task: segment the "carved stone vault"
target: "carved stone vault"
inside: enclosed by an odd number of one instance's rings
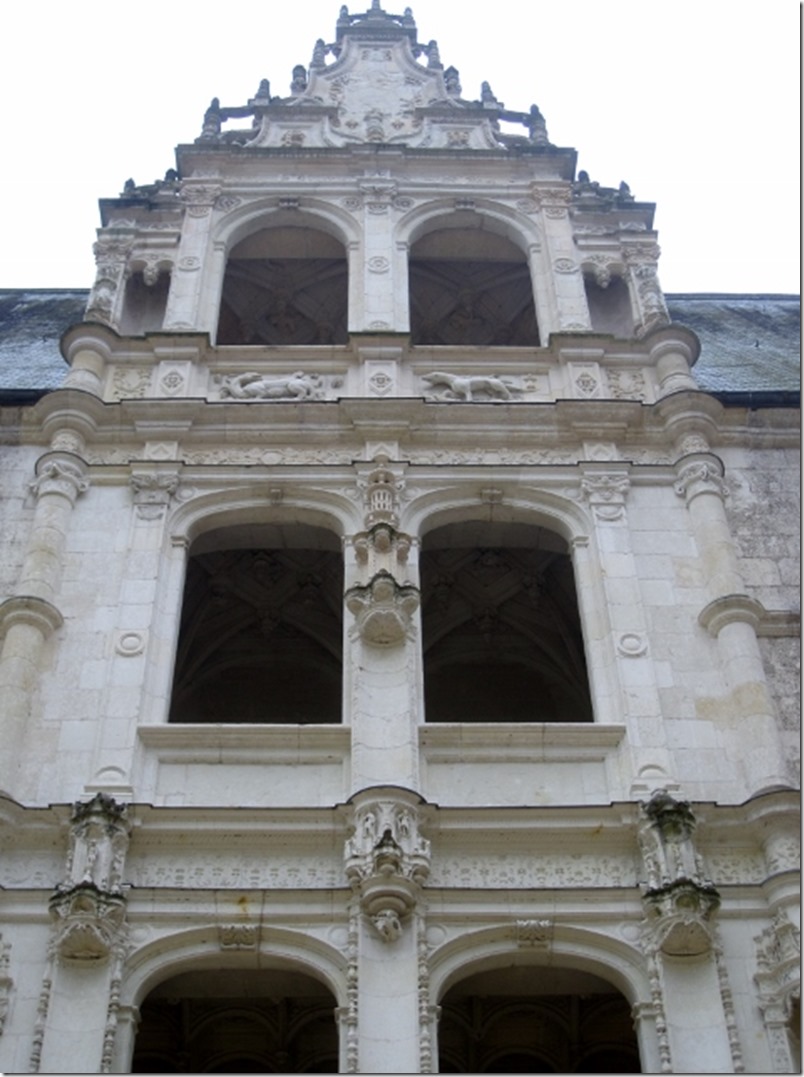
[[[340,551],[303,548],[213,550],[190,558],[188,567],[171,712],[171,721],[310,722],[336,722],[340,720],[342,589],[342,565]]]
[[[426,709],[427,721],[589,721],[591,709],[572,565],[560,537],[538,528],[486,526],[478,524],[442,528],[427,535],[421,556]]]

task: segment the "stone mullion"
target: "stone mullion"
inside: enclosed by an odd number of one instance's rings
[[[33,696],[39,679],[42,650],[47,639],[62,623],[62,615],[54,604],[61,582],[65,544],[74,504],[78,496],[88,488],[87,467],[81,456],[66,452],[52,452],[44,455],[37,463],[35,480],[31,484],[37,503],[27,549],[15,594],[0,605],[0,628],[5,630],[0,656],[0,696],[3,700],[3,735],[6,743],[18,745],[24,744],[26,726],[30,716]],[[20,778],[17,760],[25,757],[25,752],[6,752],[0,771],[0,787],[10,791]]]
[[[738,739],[749,729],[752,748],[749,759],[742,750],[734,762],[745,767],[748,788],[754,793],[787,784],[781,742],[773,704],[768,688],[756,631],[762,612],[760,604],[745,594],[734,543],[724,504],[727,491],[723,478],[723,466],[717,457],[707,453],[693,453],[681,458],[677,465],[676,493],[685,498],[695,540],[701,557],[711,599],[699,616],[699,623],[716,639],[726,682],[732,701],[727,721]]]

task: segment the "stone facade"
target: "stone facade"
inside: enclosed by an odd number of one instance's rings
[[[0,1069],[13,1072],[250,1071],[451,1072],[796,1072],[798,959],[797,763],[798,410],[706,392],[696,381],[697,335],[671,319],[658,281],[653,206],[575,173],[575,151],[552,145],[540,110],[507,111],[487,85],[470,101],[434,43],[421,44],[411,14],[388,15],[376,2],[361,16],[341,9],[333,45],[317,42],[309,69],[294,68],[290,96],[275,96],[265,80],[244,107],[209,106],[197,142],[178,148],[178,171],[101,203],[96,276],[84,319],[62,337],[69,370],[60,389],[3,409],[0,699],[3,717],[0,996]]]

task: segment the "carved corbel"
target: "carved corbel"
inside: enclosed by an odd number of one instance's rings
[[[126,943],[126,899],[123,893],[123,872],[130,831],[126,807],[105,793],[98,793],[89,802],[76,802],[71,819],[70,842],[65,877],[51,897],[49,906],[54,925],[54,951],[65,961],[87,964],[102,963],[113,953],[119,953]]]
[[[120,895],[104,893],[92,884],[84,884],[76,887],[67,892],[55,894],[50,900],[49,907],[54,926],[54,949],[60,958],[69,963],[86,965],[101,964],[125,945],[126,933],[126,899]]]
[[[366,586],[358,585],[347,590],[345,596],[346,606],[354,616],[356,631],[365,642],[381,648],[400,644],[408,635],[412,628],[412,618],[420,603],[420,593],[418,588],[412,585],[400,585],[388,571],[379,571]]]
[[[697,956],[711,952],[714,941],[710,922],[720,903],[718,891],[705,875],[702,861],[694,846],[695,818],[688,803],[674,798],[664,790],[656,792],[644,808],[645,818],[638,835],[647,877],[647,884],[642,898],[646,916],[644,926],[645,940],[649,949],[676,956]]]
[[[420,835],[415,804],[399,800],[376,800],[358,808],[354,817],[354,835],[347,840],[345,848],[345,867],[347,879],[359,898],[361,908],[383,942],[393,942],[401,936],[405,921],[417,903],[422,885],[427,881],[430,869],[430,843]]]
[[[627,474],[620,472],[589,472],[581,479],[581,489],[596,518],[606,522],[622,519],[625,512],[625,503],[630,487],[630,480]]]

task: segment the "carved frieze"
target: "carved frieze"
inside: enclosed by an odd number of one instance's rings
[[[321,399],[324,394],[323,379],[318,375],[309,375],[302,371],[296,371],[287,375],[269,375],[256,372],[248,372],[238,375],[224,376],[220,378],[220,398],[225,399],[264,401],[269,400],[302,400]]]
[[[437,371],[422,375],[422,380],[426,385],[425,394],[428,398],[439,400],[450,399],[472,402],[478,395],[485,400],[499,400],[508,401],[513,399],[513,394],[518,388],[511,378],[501,377],[494,375],[463,375]]]

